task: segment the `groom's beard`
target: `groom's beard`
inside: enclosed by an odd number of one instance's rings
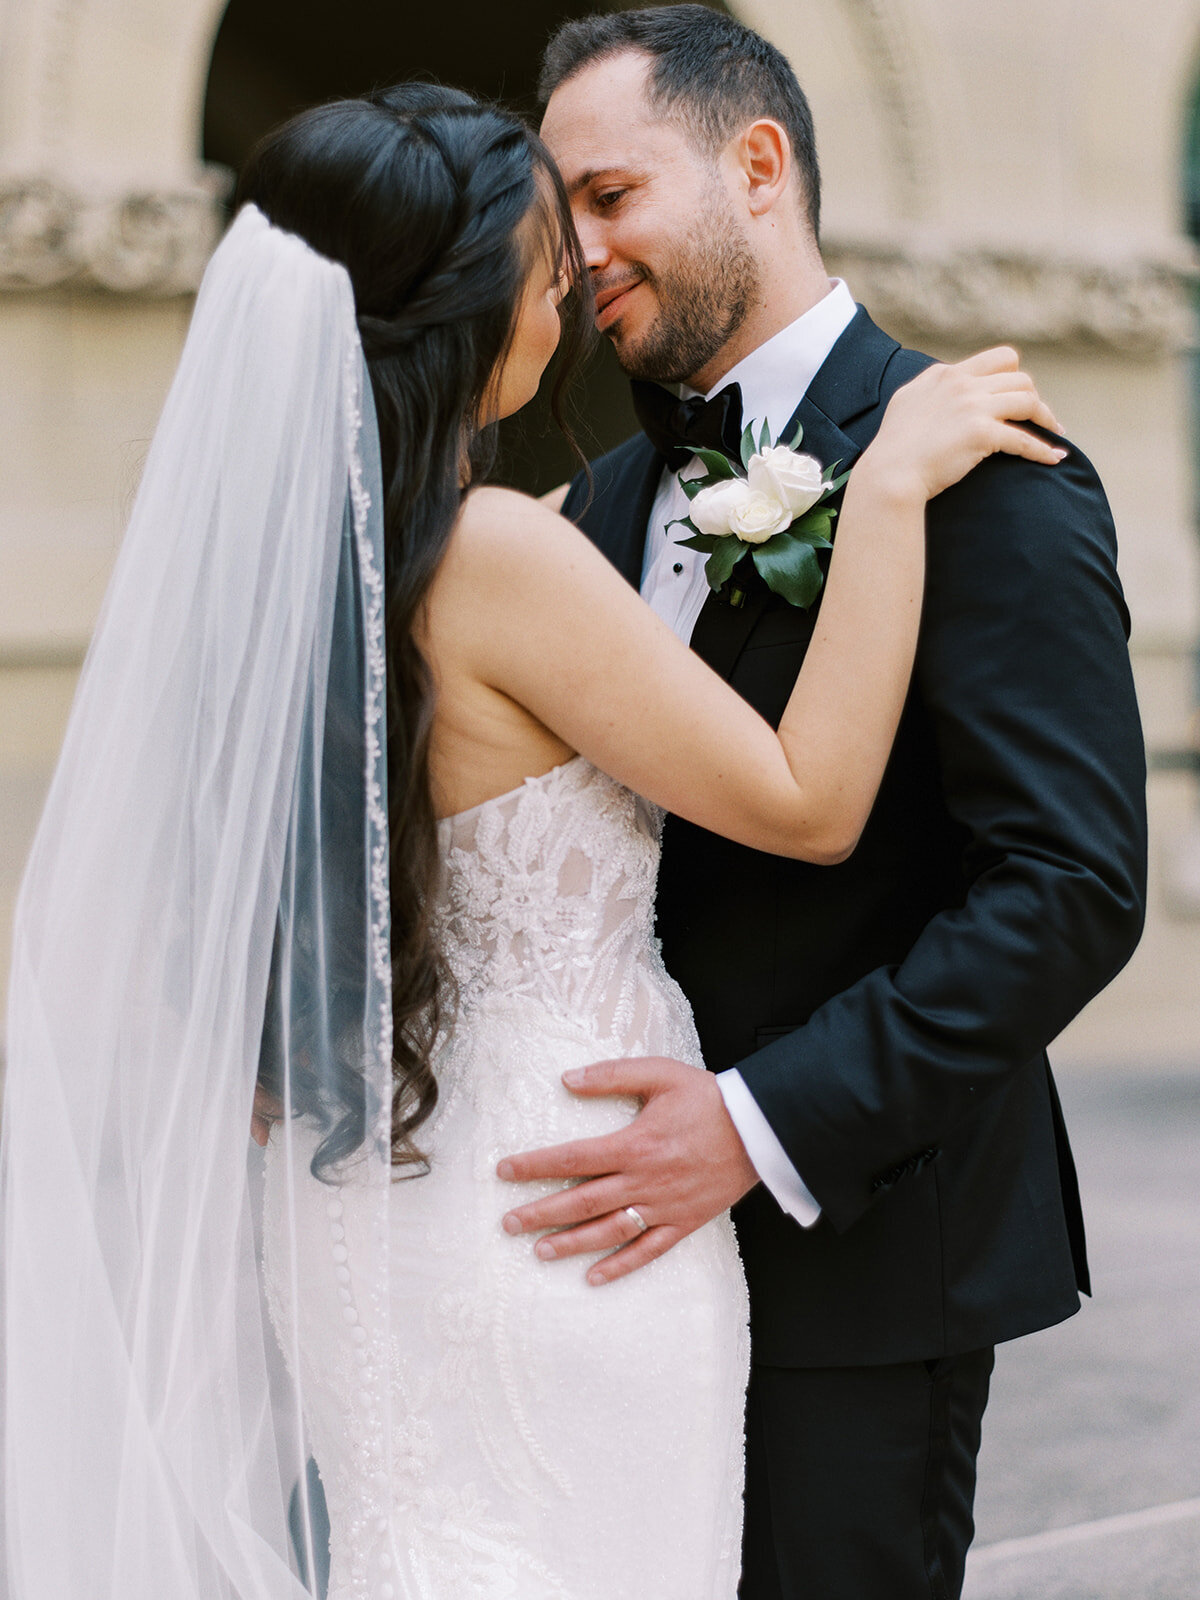
[[[744,321],[759,287],[759,270],[745,238],[725,204],[697,224],[681,249],[656,272],[640,263],[633,270],[654,291],[660,311],[648,330],[636,341],[613,337],[618,361],[629,376],[665,384],[683,382],[710,364]]]

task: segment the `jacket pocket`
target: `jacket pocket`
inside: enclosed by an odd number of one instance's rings
[[[763,1048],[779,1039],[786,1037],[798,1029],[799,1024],[776,1025],[755,1027],[754,1032],[755,1049]]]

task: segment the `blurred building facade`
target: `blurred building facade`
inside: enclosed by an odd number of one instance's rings
[[[1131,967],[1073,1028],[1059,1051],[1116,1062],[1189,1056],[1200,1046],[1200,880],[1200,799],[1193,765],[1200,572],[1194,503],[1199,430],[1193,408],[1195,249],[1187,228],[1200,226],[1200,170],[1192,128],[1200,66],[1200,0],[1157,0],[1152,24],[1125,0],[1011,0],[1004,8],[941,0],[737,0],[732,9],[788,52],[814,105],[826,182],[825,243],[830,263],[885,328],[944,356],[1001,339],[1017,343],[1059,416],[1100,468],[1115,509],[1134,628],[1135,661],[1150,753],[1154,890],[1147,936]],[[303,104],[422,71],[527,104],[540,42],[560,17],[592,8],[536,1],[520,14],[475,2],[421,20],[367,0],[229,0],[0,0],[0,972],[6,975],[12,900],[137,475],[186,330],[191,295],[224,222],[229,169],[262,129]],[[629,418],[611,370],[600,370],[591,388],[599,444],[624,436]],[[560,457],[514,444],[517,475],[533,487],[556,479]]]

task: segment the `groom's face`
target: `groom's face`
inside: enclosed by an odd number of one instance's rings
[[[633,50],[593,63],[562,84],[549,99],[541,131],[564,176],[596,296],[598,328],[612,341],[621,364],[631,375],[661,382],[693,381],[702,390],[720,373],[720,352],[743,322],[758,290],[759,274],[740,211],[736,166],[701,146],[683,125],[651,110],[645,93],[649,59]]]

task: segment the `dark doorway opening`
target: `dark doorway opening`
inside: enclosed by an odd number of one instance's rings
[[[230,0],[214,46],[204,113],[204,158],[238,171],[254,142],[270,128],[308,106],[416,76],[457,85],[481,97],[500,99],[530,118],[536,114],[535,87],[540,52],[553,29],[569,16],[624,8],[599,2],[563,6],[559,0],[523,0],[519,8],[482,3],[416,8],[367,0]],[[498,479],[537,494],[572,476],[576,463],[540,399],[503,427]],[[579,383],[575,402],[577,438],[588,456],[600,454],[636,430],[625,381],[605,343]]]

